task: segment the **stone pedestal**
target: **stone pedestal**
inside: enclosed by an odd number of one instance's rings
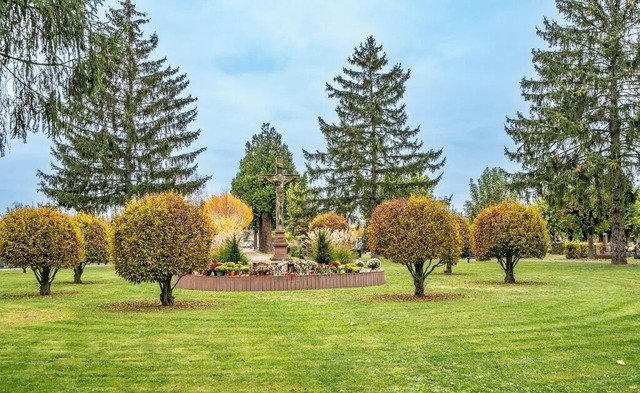
[[[269,258],[273,261],[277,261],[288,260],[289,258],[287,254],[287,247],[288,245],[285,239],[285,230],[275,230],[275,236],[273,241],[274,253],[273,257]]]

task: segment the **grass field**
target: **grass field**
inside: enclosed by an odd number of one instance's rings
[[[461,263],[454,267],[454,276],[445,276],[439,270],[426,280],[428,294],[452,294],[432,301],[405,301],[395,294],[412,294],[412,285],[408,272],[398,265],[384,264],[388,283],[384,286],[338,290],[253,293],[219,293],[176,290],[176,308],[159,308],[159,288],[152,284],[132,285],[116,276],[111,266],[86,268],[83,285],[72,285],[72,271],[62,271],[52,286],[53,296],[40,297],[32,272],[0,271],[0,392],[144,391],[149,392],[462,392],[640,392],[640,265],[614,266],[604,263],[523,261],[515,270],[517,285],[501,284],[503,274],[496,262]]]

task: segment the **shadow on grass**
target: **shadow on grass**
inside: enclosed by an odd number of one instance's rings
[[[440,272],[439,275],[448,276],[468,276],[472,275],[471,273],[463,272],[453,272],[449,274],[442,272]]]
[[[427,294],[423,297],[417,297],[412,294],[406,293],[389,293],[387,294],[376,294],[368,297],[367,300],[373,301],[396,302],[427,302],[442,301],[449,300],[460,299],[465,296],[461,294],[451,293],[431,293]]]
[[[164,306],[158,301],[131,301],[114,303],[103,306],[104,309],[110,311],[123,312],[121,311],[130,312],[161,312],[174,310],[206,308],[214,305],[218,302],[187,300],[175,300],[173,306]]]
[[[88,280],[90,281],[82,281],[82,283],[78,284],[77,284],[72,281],[62,281],[61,284],[70,285],[77,285],[80,287],[86,285],[103,285],[108,283],[105,281],[94,281]]]

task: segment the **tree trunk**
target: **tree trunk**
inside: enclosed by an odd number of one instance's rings
[[[74,268],[74,283],[77,284],[82,284],[81,275],[82,277],[83,271],[83,266],[81,265],[79,265]]]
[[[414,282],[415,291],[414,293],[415,297],[424,297],[424,262],[416,262],[414,269],[414,278],[413,276]]]
[[[269,253],[273,251],[273,243],[272,234],[271,215],[265,215],[261,217],[259,240],[260,240],[259,248],[260,252]]]
[[[624,175],[620,176],[618,175],[612,190],[612,201],[611,234],[611,247],[612,259],[611,263],[615,265],[627,264],[626,253],[626,242],[624,228],[624,221],[622,203],[622,186],[620,178],[624,179]],[[618,169],[616,172],[622,173],[622,171]]]
[[[450,263],[446,263],[444,273],[447,274],[452,274],[452,264]]]
[[[27,268],[24,266],[22,266],[22,269],[23,273],[27,273]]]
[[[36,277],[40,286],[40,295],[51,295],[51,267],[45,266],[39,271],[33,270]]]
[[[516,281],[514,275],[514,267],[513,258],[510,254],[506,256],[505,267],[505,277],[504,282],[507,283],[515,283]]]
[[[620,110],[619,102],[621,93],[617,83],[611,83],[610,100],[611,114],[609,120],[610,150],[611,178],[613,180],[611,196],[611,230],[612,234],[611,238],[612,264],[616,265],[623,264],[627,264],[626,255],[626,241],[624,229],[624,189],[625,185],[628,181],[623,171],[622,162],[622,148],[623,144],[621,127],[622,123],[620,115]],[[612,80],[616,81],[619,77],[616,73],[621,57],[617,55],[612,58],[609,67],[609,74]],[[617,12],[614,6],[613,12]]]
[[[588,259],[595,259],[596,257],[596,253],[594,241],[594,237],[593,230],[590,230],[587,235],[588,245]]]
[[[170,274],[165,276],[163,280],[159,281],[161,292],[160,296],[161,304],[164,306],[170,306],[174,305],[174,298],[172,295],[172,280],[173,276]]]
[[[253,230],[253,251],[258,250],[258,232],[257,230]]]

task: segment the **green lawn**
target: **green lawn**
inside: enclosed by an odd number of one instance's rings
[[[517,285],[501,285],[502,272],[496,262],[463,262],[454,267],[454,276],[445,276],[439,270],[427,279],[426,292],[457,295],[440,301],[406,301],[382,294],[411,294],[412,286],[408,272],[401,266],[384,263],[388,282],[385,286],[339,290],[253,293],[219,293],[176,290],[177,308],[161,308],[150,303],[160,301],[157,285],[132,285],[116,276],[111,266],[86,268],[83,285],[72,285],[72,271],[61,272],[52,287],[53,296],[40,297],[32,272],[0,271],[0,392],[144,391],[153,392],[425,392],[429,391],[510,392],[640,392],[640,265],[614,266],[604,263],[525,261],[516,268]]]

